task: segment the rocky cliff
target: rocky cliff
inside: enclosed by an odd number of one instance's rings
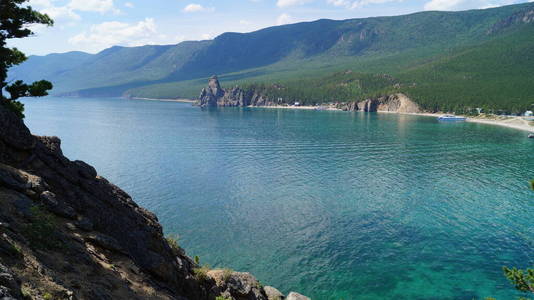
[[[99,175],[93,167],[81,161],[71,161],[62,154],[60,138],[33,136],[21,120],[0,102],[0,299],[203,299],[210,300],[222,295],[226,299],[244,300],[263,299],[283,299],[283,295],[273,288],[262,286],[251,274],[228,271],[209,270],[202,268],[189,258],[181,248],[165,239],[160,225],[156,216],[136,204],[129,195]],[[286,299],[300,299],[300,295],[292,293]],[[215,95],[219,95],[220,91],[214,90]]]
[[[224,89],[221,87],[217,76],[213,76],[209,79],[208,86],[202,90],[199,99],[199,105],[202,107],[235,107],[258,106],[266,106],[273,105],[273,103],[267,100],[265,96],[259,94],[254,91],[246,91],[239,87],[236,87],[228,89]]]
[[[229,89],[224,89],[221,87],[217,76],[213,76],[209,79],[208,86],[202,90],[199,99],[199,106],[204,107],[235,107],[258,106],[270,106],[283,103],[275,103],[275,101],[262,94],[252,90],[244,90],[240,87],[236,87]],[[401,93],[391,95],[368,99],[361,101],[352,101],[335,104],[335,108],[347,111],[382,112],[413,113],[418,113],[422,112],[419,106],[405,95]]]
[[[413,113],[418,113],[422,112],[419,106],[405,95],[400,93],[376,98],[365,99],[367,100],[361,101],[351,102],[339,104],[337,108],[347,111],[379,112]]]

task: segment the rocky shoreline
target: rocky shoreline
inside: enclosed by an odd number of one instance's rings
[[[198,103],[199,107],[280,107],[287,103],[280,103],[271,99],[255,91],[245,90],[237,86],[229,89],[222,88],[217,76],[212,76],[208,82],[208,86],[201,91]],[[378,111],[404,113],[418,113],[422,112],[418,105],[403,94],[400,93],[392,95],[358,101],[333,104],[321,108],[328,109],[334,109],[347,111],[380,112]],[[308,107],[311,109],[316,107]]]
[[[186,255],[183,249],[166,239],[156,216],[135,203],[129,195],[99,175],[93,167],[81,161],[71,161],[62,154],[60,138],[34,136],[16,114],[0,103],[0,296],[0,299],[122,299],[233,300],[268,300],[281,299],[304,300],[308,298],[296,293],[291,293],[286,297],[275,288],[262,286],[251,274],[225,270],[209,270]]]
[[[390,113],[437,117],[445,113],[432,113],[426,112],[407,96],[401,93],[367,99],[362,101],[351,101],[339,103],[335,103],[318,106],[298,106],[275,102],[260,94],[250,91],[246,91],[237,86],[229,89],[222,88],[216,75],[212,76],[208,82],[208,86],[202,90],[199,99],[195,104],[203,108],[212,107],[256,107],[269,108],[323,110],[329,110]],[[467,117],[467,122],[493,125],[516,129],[530,132],[534,132],[534,122],[529,122],[519,117],[502,117],[490,115],[484,115],[477,117]]]

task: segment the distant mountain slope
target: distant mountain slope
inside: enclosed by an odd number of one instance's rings
[[[216,74],[231,83],[288,81],[294,78],[318,78],[346,69],[352,69],[358,73],[387,73],[402,80],[409,78],[427,79],[426,72],[436,72],[440,64],[452,63],[454,57],[466,55],[471,48],[474,53],[486,54],[484,47],[491,47],[489,54],[497,54],[500,43],[520,39],[528,49],[530,32],[523,27],[534,27],[534,2],[489,9],[458,12],[423,12],[404,16],[341,20],[324,20],[272,27],[249,33],[225,33],[210,41],[188,42],[168,46],[112,47],[94,55],[83,54],[69,66],[61,63],[56,64],[52,60],[67,54],[58,54],[42,57],[33,56],[25,63],[11,72],[11,78],[34,79],[38,73],[55,83],[55,93],[87,96],[122,95],[157,97],[190,97],[196,95],[208,76]],[[484,72],[485,65],[473,63],[469,71],[476,74],[478,67]],[[421,97],[427,97],[427,92],[415,93]],[[25,70],[40,70],[26,73]]]
[[[44,75],[48,78],[61,76],[62,73],[67,72],[78,67],[86,61],[90,59],[94,55],[82,52],[75,51],[59,54],[51,54],[44,56],[30,56],[26,62],[18,66],[11,68],[8,75],[11,79],[22,79],[25,81],[31,82],[42,79]]]

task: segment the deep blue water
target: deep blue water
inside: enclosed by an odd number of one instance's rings
[[[505,265],[525,268],[534,265],[534,193],[528,189],[528,180],[534,177],[534,141],[526,138],[525,132],[492,126],[468,123],[445,124],[428,117],[386,114],[260,109],[227,109],[203,111],[189,104],[117,99],[64,99],[50,98],[26,100],[26,123],[35,134],[61,136],[64,153],[71,159],[81,159],[95,166],[100,173],[132,195],[137,202],[156,213],[168,234],[179,234],[181,244],[190,255],[198,255],[202,262],[212,266],[252,272],[262,283],[278,287],[284,292],[296,290],[315,299],[481,299],[491,296],[501,300],[519,296],[502,275],[501,267]]]

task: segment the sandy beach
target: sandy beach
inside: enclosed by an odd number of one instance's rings
[[[479,115],[481,116],[474,117],[462,116],[467,118],[467,122],[499,126],[530,132],[534,133],[534,119],[530,121],[525,119],[519,116],[508,116],[486,115]],[[410,115],[427,116],[436,118],[446,113],[400,113],[403,114]],[[397,113],[395,112],[378,112],[381,113]]]
[[[482,115],[477,117],[467,117],[467,122],[477,123],[497,126],[501,126],[534,133],[534,120],[526,120],[524,117],[514,116]],[[429,113],[425,112],[421,113],[403,113],[384,111],[378,111],[378,113],[388,113],[410,115],[433,117],[437,118],[446,113]],[[315,106],[266,106],[263,108],[292,109],[296,109],[315,110],[318,108]],[[322,111],[323,110],[341,110],[333,107],[323,107]]]
[[[534,133],[534,119],[530,121],[518,116],[508,116],[486,115],[482,115],[477,117],[467,117],[467,122],[477,123],[490,125],[501,126],[520,130]],[[384,111],[380,111],[377,113],[388,113],[410,115],[423,116],[434,117],[436,118],[446,113],[430,113],[426,112],[420,113],[403,113]],[[315,106],[265,106],[264,108],[303,109],[310,110],[314,110],[318,108]],[[333,107],[324,107],[323,111],[324,110],[341,110]]]
[[[325,106],[289,106],[279,105],[275,105],[273,106],[259,106],[262,108],[282,109],[291,109],[310,110],[320,110],[339,111],[341,110],[333,107]],[[254,106],[249,106],[252,107],[256,107]]]
[[[172,102],[189,103],[195,103],[196,101],[197,100],[185,99],[166,99],[150,98],[132,97],[133,98],[128,98],[126,99],[137,100],[142,100],[153,101],[168,102]]]
[[[530,132],[534,133],[534,120],[527,120],[523,117],[515,117],[487,115],[483,115],[478,117],[471,117],[466,120],[469,122],[478,123],[491,125],[502,126]]]

